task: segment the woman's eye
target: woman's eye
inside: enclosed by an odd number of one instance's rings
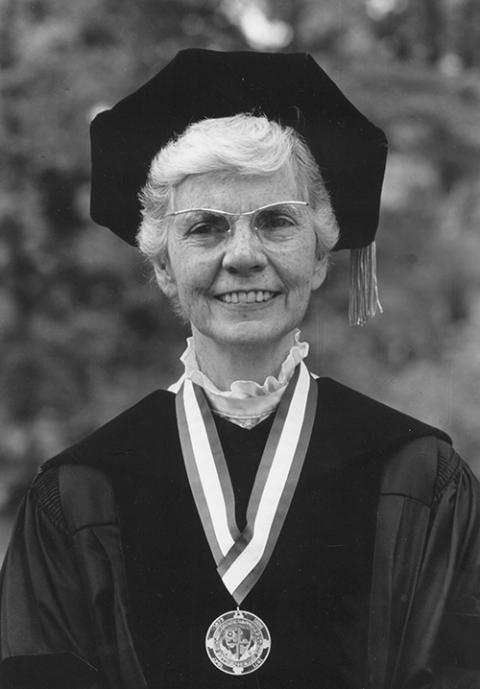
[[[188,229],[188,234],[207,234],[211,233],[214,229],[215,228],[211,225],[204,223],[200,224],[198,224]]]
[[[187,235],[208,236],[216,235],[222,233],[228,230],[228,224],[224,218],[219,216],[210,216],[199,220],[195,220],[190,223],[189,222]]]
[[[287,229],[295,227],[296,223],[295,219],[288,215],[277,213],[269,212],[263,214],[257,218],[257,228],[260,230],[272,230]]]

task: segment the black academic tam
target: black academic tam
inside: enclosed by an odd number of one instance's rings
[[[110,229],[128,243],[134,245],[141,218],[141,210],[138,194],[145,184],[153,157],[171,140],[181,135],[189,125],[202,119],[227,117],[242,113],[261,115],[295,129],[304,138],[317,162],[330,196],[340,231],[336,249],[367,247],[373,241],[378,224],[380,197],[387,152],[386,135],[354,106],[310,55],[303,53],[284,54],[252,52],[224,52],[189,48],[181,52],[149,81],[108,110],[100,113],[91,124],[92,183],[91,192],[91,216],[95,222]]]
[[[211,587],[222,586],[211,559],[185,563],[185,543],[204,543],[194,507],[178,524],[172,517],[178,505],[194,504],[183,467],[176,425],[174,394],[158,391],[46,465],[24,499],[1,575],[1,644],[0,685],[2,689],[67,688],[104,689],[188,688],[205,685],[207,673],[218,673],[213,685],[239,687],[244,680],[221,675],[206,657],[197,665],[185,651],[178,667],[169,667],[169,625],[157,626],[153,639],[143,639],[142,620],[135,619],[134,610],[163,609],[168,620],[182,600],[172,595],[171,562],[183,562],[192,579],[182,594],[198,604],[190,609],[193,627],[184,627],[175,642],[188,650],[196,641],[195,621],[218,595],[207,596],[197,584],[196,567],[212,567]],[[478,484],[444,434],[326,378],[318,380],[318,410],[300,484],[283,529],[291,529],[323,484],[336,474],[362,467],[378,467],[371,573],[368,591],[363,685],[371,689],[400,689],[408,687],[480,686],[480,500]],[[258,672],[262,688],[312,688],[311,667],[295,666],[297,638],[292,636],[284,654],[274,652]],[[133,552],[137,573],[150,561],[132,535],[145,539],[145,529],[159,539],[169,529],[171,547],[155,560],[161,582],[155,599],[131,577]],[[298,550],[319,555],[327,551],[294,528],[286,542],[283,530],[279,542],[279,562],[286,565],[295,530]],[[269,591],[277,586],[266,581],[261,598],[285,616],[275,632],[289,634],[296,610],[288,610],[289,590],[278,601],[268,601]],[[168,684],[152,683],[142,660],[147,640],[159,658],[157,670],[176,679]],[[315,607],[316,589],[310,588],[304,611]],[[325,686],[358,686],[358,677]],[[292,596],[302,577],[299,568],[290,585]],[[334,563],[341,563],[341,542],[337,546]],[[135,500],[141,484],[145,501]],[[312,656],[312,662],[323,662],[324,656]],[[281,674],[285,667],[296,676]],[[129,524],[121,523],[128,513]]]

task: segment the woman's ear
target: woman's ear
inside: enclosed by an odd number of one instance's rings
[[[168,259],[164,259],[159,262],[154,262],[154,270],[156,279],[159,286],[162,291],[168,298],[174,298],[177,294],[177,289],[176,282],[172,273]]]
[[[326,277],[328,265],[328,255],[324,254],[323,256],[316,256],[312,280],[312,291],[317,290],[323,283]]]

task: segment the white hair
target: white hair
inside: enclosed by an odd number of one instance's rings
[[[161,221],[164,215],[170,211],[174,190],[187,176],[215,172],[239,175],[271,175],[290,162],[298,185],[299,200],[308,201],[317,238],[317,250],[320,256],[327,256],[337,241],[339,232],[333,209],[318,166],[305,142],[293,128],[283,126],[262,116],[256,116],[244,113],[229,117],[203,120],[192,124],[178,137],[161,149],[152,161],[147,181],[139,196],[142,206],[142,220],[137,236],[138,248],[155,265],[164,262],[167,256],[167,234],[169,223]]]

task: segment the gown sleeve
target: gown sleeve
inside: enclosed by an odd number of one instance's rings
[[[459,470],[444,492],[438,508],[441,518],[449,521],[450,529],[448,549],[453,572],[438,645],[439,671],[435,689],[478,689],[480,685],[480,484],[467,465],[460,460]]]
[[[72,538],[62,522],[61,514],[47,483],[53,479],[40,478],[30,489],[24,498],[20,508],[0,577],[0,611],[1,615],[0,638],[0,689],[66,689],[101,689],[102,684],[94,664],[93,641],[79,574],[76,565]]]

